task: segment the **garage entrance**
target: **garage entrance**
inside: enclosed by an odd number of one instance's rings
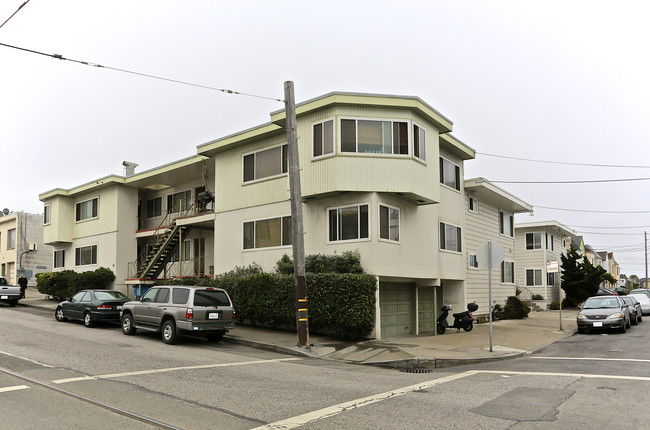
[[[404,336],[414,334],[414,298],[415,284],[411,283],[394,283],[380,282],[379,287],[380,294],[379,294],[381,326],[381,337],[385,338],[399,336]]]

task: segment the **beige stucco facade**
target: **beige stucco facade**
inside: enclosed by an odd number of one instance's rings
[[[43,215],[17,212],[0,217],[0,276],[4,276],[10,284],[16,285],[19,275],[24,275],[28,280],[28,285],[33,286],[36,282],[35,277],[36,273],[48,272],[52,269],[51,258],[52,252],[50,247],[45,244],[43,238],[43,226],[44,220]]]

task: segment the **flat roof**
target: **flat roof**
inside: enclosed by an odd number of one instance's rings
[[[464,180],[464,185],[465,191],[476,195],[479,199],[479,206],[481,198],[493,202],[502,209],[507,209],[515,213],[521,213],[532,212],[533,206],[510,193],[495,185],[488,180],[482,177],[478,177]]]

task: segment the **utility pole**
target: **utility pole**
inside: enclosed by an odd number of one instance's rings
[[[300,179],[300,171],[296,124],[296,120],[294,86],[292,81],[286,81],[284,85],[287,139],[288,143],[288,162],[292,225],[292,235],[296,305],[297,332],[298,346],[309,348],[308,306],[306,292],[305,259],[302,207],[302,199]]]
[[[647,232],[644,231],[644,237],[645,257],[645,288],[648,288],[648,260],[647,241]]]

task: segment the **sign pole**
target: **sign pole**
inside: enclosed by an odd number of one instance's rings
[[[489,321],[489,352],[493,352],[492,322],[492,287],[491,283],[492,261],[492,242],[488,240],[487,245],[488,273],[488,299]]]

